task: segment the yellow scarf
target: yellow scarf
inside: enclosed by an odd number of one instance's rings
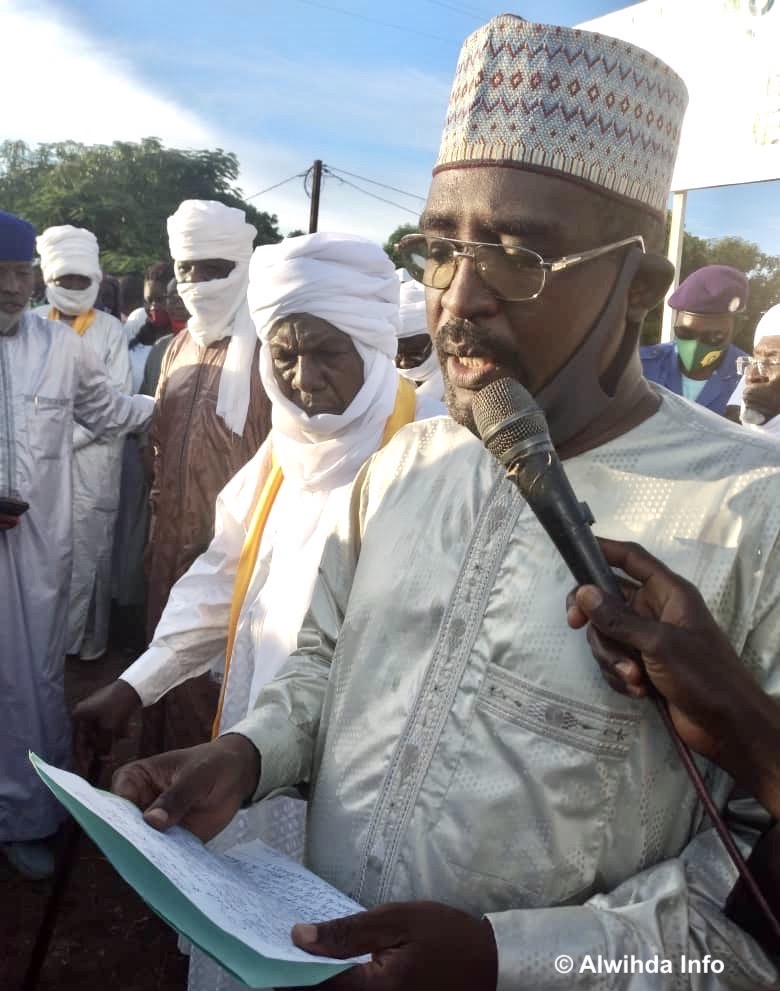
[[[79,336],[83,336],[86,331],[92,324],[96,317],[96,310],[93,308],[83,313],[78,315],[70,326]],[[49,310],[48,318],[52,320],[62,320],[67,323],[67,320],[63,320],[63,315],[54,307]]]
[[[216,716],[213,726],[212,739],[218,735],[233,650],[239,617],[256,563],[262,536],[274,502],[283,481],[282,470],[272,453],[271,468],[255,505],[240,557],[234,586],[228,630],[224,676]],[[400,428],[414,420],[416,409],[416,398],[414,386],[407,380],[399,378],[394,409],[387,421],[380,446],[384,447]]]

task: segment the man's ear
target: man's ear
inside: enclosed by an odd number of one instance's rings
[[[638,322],[644,319],[645,314],[663,299],[674,277],[674,266],[667,258],[654,252],[649,252],[643,256],[640,266],[632,282],[628,298],[628,320]]]

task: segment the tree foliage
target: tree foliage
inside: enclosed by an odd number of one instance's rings
[[[396,228],[390,235],[387,241],[383,246],[385,251],[393,262],[396,268],[402,267],[402,263],[394,246],[403,237],[408,234],[414,233],[418,233],[419,229],[415,224],[403,224]]]
[[[52,225],[71,224],[93,230],[101,247],[101,262],[105,271],[120,274],[139,272],[152,262],[169,258],[165,221],[185,198],[212,199],[246,210],[247,220],[258,229],[257,245],[281,241],[276,216],[261,212],[243,200],[241,190],[236,185],[239,169],[238,157],[221,149],[190,151],[165,147],[157,138],[149,137],[138,143],[116,142],[110,145],[86,145],[74,142],[41,144],[33,148],[18,140],[0,143],[0,202],[3,208],[26,218],[40,231]]]

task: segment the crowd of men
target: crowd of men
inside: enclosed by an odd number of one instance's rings
[[[639,349],[643,316],[662,299],[675,273],[661,253],[665,208],[686,100],[685,83],[654,56],[610,38],[501,15],[470,36],[461,53],[421,231],[402,239],[400,271],[374,243],[353,235],[320,232],[254,248],[256,232],[240,209],[186,199],[167,222],[171,258],[144,273],[142,306],[122,305],[139,284],[103,279],[95,235],[72,225],[36,232],[24,219],[0,212],[0,571],[6,591],[0,610],[0,845],[13,868],[33,879],[53,871],[52,838],[64,816],[26,759],[30,749],[55,764],[86,767],[143,711],[142,753],[113,782],[158,830],[180,822],[221,852],[258,837],[299,859],[368,908],[358,917],[292,930],[296,944],[329,957],[369,953],[374,959],[327,982],[329,988],[477,990],[603,986],[592,976],[556,972],[555,958],[675,956],[724,961],[706,987],[776,988],[775,945],[765,936],[647,696],[651,684],[666,697],[679,735],[705,759],[709,791],[764,882],[774,876],[770,817],[780,815],[778,681],[780,673],[780,305],[761,317],[751,357],[732,344],[750,290],[746,274],[718,264],[692,273],[673,294],[675,341]],[[520,381],[539,402],[572,485],[593,511],[606,560],[627,578],[625,603],[573,582],[544,529],[480,441],[471,406],[477,391],[504,376]],[[112,598],[121,608],[121,635],[139,655],[114,683],[65,712],[65,654],[96,660],[107,651]],[[214,961],[191,946],[189,988],[206,991],[236,986]],[[659,985],[635,972],[619,986],[638,991]],[[753,798],[730,806],[735,779]],[[44,289],[34,290],[36,255]]]

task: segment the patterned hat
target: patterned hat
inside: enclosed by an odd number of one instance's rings
[[[480,165],[501,165],[571,177],[661,214],[665,211],[687,98],[684,82],[657,57],[637,47],[611,37],[575,29],[533,23],[507,13],[494,18],[467,38],[461,51],[452,88],[441,146],[434,171]]]

